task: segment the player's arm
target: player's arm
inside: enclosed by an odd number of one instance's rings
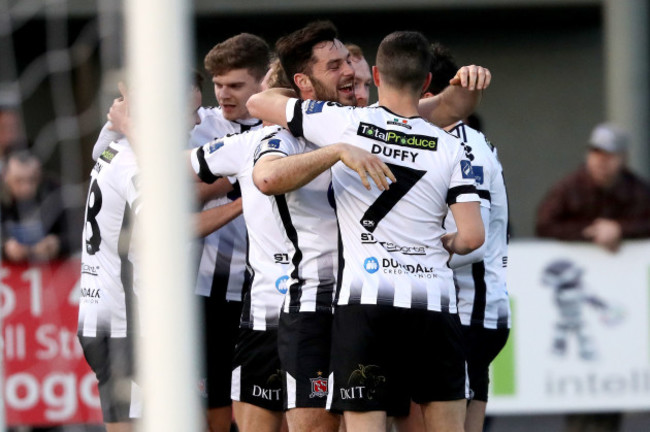
[[[112,143],[110,142],[118,141],[125,136],[121,133],[113,130],[113,126],[112,122],[108,121],[102,128],[95,144],[92,151],[92,157],[94,161],[97,161],[106,148]]]
[[[253,172],[253,179],[255,184],[261,192],[267,195],[279,195],[302,187],[339,161],[358,173],[362,182],[367,189],[371,188],[368,177],[372,179],[380,190],[389,189],[389,184],[386,178],[397,181],[390,170],[379,158],[364,150],[348,144],[338,143],[305,153],[288,156],[284,156],[277,154],[270,154],[261,158],[256,162]]]
[[[443,246],[451,253],[461,255],[467,254],[481,247],[485,240],[485,231],[480,212],[480,206],[478,202],[456,202],[450,206],[457,228],[456,232],[445,234],[442,238]]]
[[[242,214],[242,199],[238,197],[235,201],[199,212],[194,215],[195,220],[194,225],[195,235],[198,237],[204,237],[217,230]]]
[[[458,268],[473,263],[478,262],[484,259],[486,248],[487,250],[487,242],[483,242],[483,244],[478,248],[464,255],[454,253],[449,260],[449,267],[453,269]],[[490,215],[490,208],[482,205],[480,207],[480,214],[483,226],[484,226],[484,237],[488,238]]]
[[[480,101],[483,90],[489,86],[491,81],[491,75],[489,69],[478,66],[473,65],[461,67],[446,89],[439,94],[431,98],[420,99],[419,110],[420,115],[439,127],[445,127],[453,123],[463,119],[473,113]]]
[[[202,180],[197,171],[196,171],[192,162],[192,152],[195,150],[188,150],[184,152],[184,158],[187,162],[188,170],[190,175],[194,182],[194,186],[196,193],[198,203],[204,203],[208,200],[224,196],[225,195],[233,190],[233,186],[228,179],[222,177],[217,179],[211,183],[207,183]]]
[[[288,89],[274,88],[252,95],[247,101],[246,106],[251,116],[258,118],[266,122],[287,128],[288,126],[286,111],[287,104],[292,97],[295,97],[295,91]]]

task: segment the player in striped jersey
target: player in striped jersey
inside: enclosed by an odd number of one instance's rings
[[[83,235],[81,277],[81,296],[79,306],[78,335],[87,361],[97,376],[103,416],[108,432],[131,430],[130,418],[138,415],[138,400],[132,398],[134,370],[132,339],[139,335],[137,320],[137,266],[137,253],[134,249],[131,240],[135,219],[141,207],[137,181],[138,167],[135,155],[128,142],[124,138],[109,145],[101,154],[92,171],[85,215]],[[192,92],[192,125],[198,124],[200,120],[196,112],[201,103],[201,94],[197,83]]]
[[[449,264],[454,270],[459,312],[468,351],[468,369],[472,398],[468,405],[465,423],[465,432],[482,432],[488,396],[489,365],[504,346],[508,338],[511,318],[506,282],[507,253],[509,236],[508,227],[508,202],[502,166],[497,156],[497,150],[481,132],[471,128],[461,121],[444,128],[463,141],[465,149],[470,154],[478,193],[481,198],[481,212],[486,232],[486,241],[480,249],[465,256],[453,256]],[[431,97],[444,90],[457,67],[449,51],[440,44],[433,44],[432,49],[433,60],[431,64],[432,82],[425,97]],[[445,222],[445,228],[449,231],[455,231],[455,221],[450,213]]]
[[[387,191],[374,187],[369,192],[351,178],[351,172],[339,164],[331,168],[345,262],[334,322],[332,362],[334,377],[330,376],[330,399],[334,400],[334,409],[345,411],[346,425],[351,430],[382,430],[385,426],[385,411],[408,406],[411,386],[417,389],[414,399],[425,404],[428,421],[433,428],[462,431],[465,389],[464,357],[451,270],[446,267],[447,249],[457,253],[468,253],[483,242],[483,232],[471,168],[458,141],[419,117],[417,101],[426,81],[429,56],[426,40],[418,33],[392,34],[382,42],[373,74],[379,89],[381,108],[356,109],[331,103],[290,99],[277,93],[263,93],[250,98],[248,105],[251,113],[282,125],[289,125],[294,135],[303,136],[321,146],[343,141],[373,152],[389,164],[397,179]],[[418,333],[435,335],[447,358],[415,377],[420,368],[404,364],[404,358],[413,359],[417,367],[433,355],[431,348],[408,338],[414,326],[427,326]],[[457,217],[459,232],[443,236],[442,223],[448,201]],[[481,77],[472,76],[472,89],[489,83],[489,75],[481,68]],[[325,47],[332,52],[338,47],[336,40]],[[437,378],[446,384],[441,388],[431,385]],[[457,78],[467,87],[467,75]],[[385,342],[395,344],[384,349]]]
[[[244,218],[248,235],[248,260],[252,276],[251,286],[244,299],[244,305],[233,365],[231,395],[235,403],[235,417],[240,431],[276,431],[280,429],[282,418],[282,404],[280,378],[278,371],[280,367],[277,352],[277,324],[280,308],[286,288],[288,257],[278,226],[268,223],[267,217],[271,211],[269,198],[259,192],[252,182],[253,157],[259,143],[265,136],[272,136],[282,129],[276,126],[268,126],[261,129],[227,136],[210,142],[193,150],[190,157],[193,170],[203,182],[211,183],[221,176],[232,176],[240,185],[244,211]],[[268,85],[278,86],[277,61],[266,76],[277,78]]]
[[[243,306],[244,291],[250,284],[250,275],[247,269],[247,236],[244,218],[241,216],[204,238],[199,262],[195,293],[202,298],[204,313],[204,330],[206,357],[208,421],[211,432],[225,432],[230,430],[232,414],[231,389],[232,362]],[[245,105],[249,95],[259,92],[270,61],[270,50],[265,41],[252,34],[242,33],[215,45],[205,57],[204,66],[211,75],[215,94],[219,107],[207,107],[199,110],[202,121],[191,133],[190,148],[198,148],[206,143],[230,134],[262,128],[261,121],[250,116]],[[229,179],[233,184],[233,190],[221,198],[212,198],[221,187],[220,181],[210,185],[197,181],[200,201],[204,201],[203,210],[219,207],[232,202],[241,196],[241,186],[234,177]]]

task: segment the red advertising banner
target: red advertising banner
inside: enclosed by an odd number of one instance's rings
[[[102,419],[96,378],[84,359],[82,350],[76,335],[79,295],[80,261],[76,258],[37,265],[16,265],[3,262],[0,271],[0,314],[2,318],[2,332],[4,364],[4,381],[3,388],[7,425],[48,425],[78,423],[102,423]]]

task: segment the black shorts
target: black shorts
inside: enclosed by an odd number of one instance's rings
[[[509,329],[505,328],[501,329],[487,329],[480,325],[464,326],[463,324],[462,328],[467,350],[468,373],[470,382],[470,388],[472,392],[472,399],[487,402],[488,398],[489,376],[489,366],[505,345],[509,334]]]
[[[283,386],[285,397],[284,409],[301,408],[325,408],[328,394],[328,382],[330,361],[332,321],[333,317],[332,312],[296,312],[288,313],[282,312],[280,316],[278,335],[278,348],[283,375]]]
[[[133,341],[131,337],[121,338],[112,338],[107,334],[99,334],[95,337],[78,336],[87,362],[97,377],[103,419],[105,423],[126,422],[130,420],[132,385],[134,374],[134,368]]]
[[[334,317],[332,340],[332,366],[333,376],[329,383],[332,396],[327,408],[337,411],[385,411],[391,415],[399,416],[408,415],[411,399],[420,404],[435,401],[449,401],[467,398],[469,391],[461,324],[457,315],[432,311],[373,305],[345,305],[337,307]]]
[[[231,405],[232,401],[230,397],[232,366],[235,345],[238,333],[242,307],[242,302],[234,301],[228,301],[222,298],[200,296],[203,305],[204,321],[204,356],[205,362],[204,387],[205,391],[202,395],[207,398],[207,408],[217,408]]]
[[[240,330],[233,361],[231,398],[236,401],[245,402],[272,411],[283,411],[282,381],[279,358],[277,352],[277,330],[256,331],[244,328]]]

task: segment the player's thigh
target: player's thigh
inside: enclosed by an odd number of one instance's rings
[[[283,383],[286,397],[285,409],[302,408],[325,408],[328,392],[328,380],[330,363],[332,316],[331,312],[307,312],[287,313],[283,312],[280,316],[278,332],[278,351],[283,373]]]
[[[241,329],[234,355],[232,376],[231,395],[232,400],[243,402],[271,411],[282,412],[283,408],[282,381],[279,358],[277,352],[277,330],[258,331],[247,329]]]
[[[331,358],[332,372],[330,383],[331,399],[327,406],[337,412],[352,411],[358,412],[375,411],[388,411],[392,415],[407,414],[410,401],[406,379],[406,370],[409,366],[407,358],[404,354],[405,347],[403,335],[404,312],[389,306],[361,305],[347,305],[336,308],[332,337],[332,354]]]
[[[487,402],[488,398],[489,376],[489,367],[492,362],[505,345],[509,334],[509,329],[505,328],[501,329],[487,329],[482,326],[462,326],[463,333],[467,349],[467,361],[469,380],[473,399],[479,401]]]

